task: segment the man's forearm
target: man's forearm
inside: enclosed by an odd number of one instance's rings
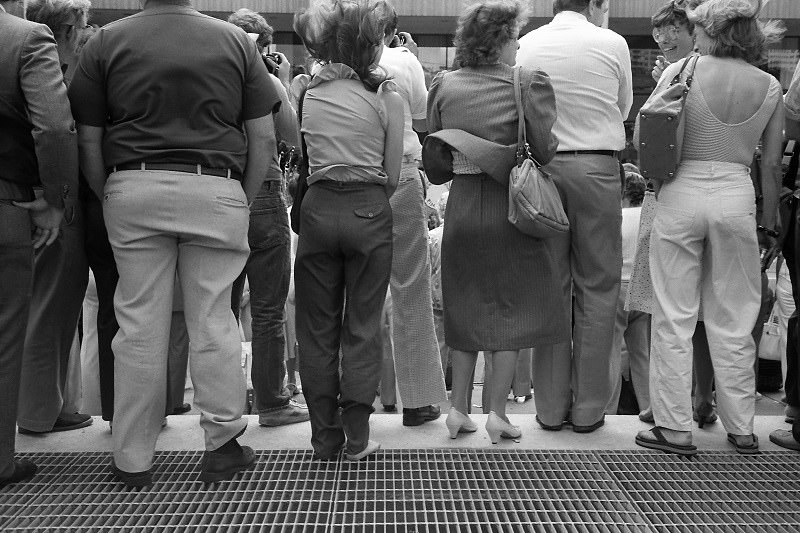
[[[98,144],[88,144],[80,143],[80,155],[81,167],[84,176],[89,186],[98,198],[102,200],[104,185],[107,177],[106,175],[102,153],[102,147]]]
[[[276,143],[274,137],[267,142],[258,147],[262,149],[252,150],[248,150],[248,158],[242,185],[249,204],[254,200],[262,185],[266,177],[271,159],[271,154],[274,154],[276,150]]]

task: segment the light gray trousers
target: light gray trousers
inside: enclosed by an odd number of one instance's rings
[[[700,302],[702,297],[704,322],[715,375],[716,396],[720,419],[728,433],[747,435],[752,434],[755,406],[755,344],[751,333],[761,305],[761,281],[755,214],[755,195],[747,166],[729,163],[691,161],[682,163],[675,179],[661,188],[650,244],[650,265],[654,294],[650,372],[651,403],[656,425],[679,431],[692,431],[692,336],[695,330]]]
[[[189,365],[195,391],[194,404],[201,412],[200,424],[205,433],[206,449],[213,450],[242,433],[248,423],[242,419],[245,400],[245,383],[241,365],[241,347],[237,324],[230,307],[232,284],[243,269],[249,253],[247,237],[249,214],[246,198],[239,182],[220,177],[173,172],[132,170],[112,173],[104,188],[103,213],[120,278],[114,298],[115,310],[120,328],[112,344],[115,355],[115,405],[113,430],[114,458],[117,468],[135,473],[150,468],[165,409],[168,355],[175,275],[177,271],[183,296],[185,318],[190,341]]]

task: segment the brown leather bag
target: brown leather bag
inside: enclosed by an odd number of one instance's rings
[[[684,129],[683,113],[686,99],[692,84],[698,56],[686,60],[669,85],[661,89],[656,88],[637,115],[635,140],[639,151],[639,167],[644,178],[661,182],[668,181],[674,177],[680,160]],[[687,72],[686,78],[681,80],[685,71]],[[687,71],[688,64],[692,63],[691,69]]]

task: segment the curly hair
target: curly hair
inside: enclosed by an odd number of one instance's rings
[[[342,63],[353,69],[368,90],[376,91],[381,82],[387,79],[385,71],[376,65],[383,44],[385,21],[381,10],[382,4],[371,0],[318,0],[312,6],[297,13],[294,18],[294,30],[299,35],[311,57],[324,64],[331,63]]]
[[[623,198],[627,198],[630,202],[631,207],[639,207],[643,202],[644,196],[646,189],[646,181],[639,173],[629,171],[625,173],[625,181],[623,194]]]
[[[654,13],[651,18],[651,25],[655,28],[671,25],[679,25],[687,28],[691,35],[694,30],[694,25],[689,20],[686,13],[686,5],[685,0],[671,0]]]
[[[714,41],[709,51],[712,56],[742,59],[752,64],[766,63],[767,48],[772,44],[780,42],[786,29],[782,21],[771,21],[763,22],[757,19],[763,5],[761,0],[754,5],[748,0],[709,0],[693,8],[690,8],[687,14],[690,21],[702,27],[709,36]]]
[[[48,26],[56,38],[61,37],[65,30],[62,26],[69,25],[74,22],[87,19],[91,4],[89,0],[32,0],[27,4],[26,19]]]
[[[273,29],[267,22],[265,18],[258,13],[246,8],[241,8],[229,16],[227,21],[241,28],[248,33],[259,34],[256,43],[260,48],[264,48],[272,44]]]
[[[497,62],[500,56],[502,47],[511,40],[516,38],[520,30],[528,20],[528,10],[525,4],[519,0],[492,0],[478,3],[467,8],[459,19],[454,41],[455,49],[455,63],[462,67],[476,66],[483,64],[491,64]]]

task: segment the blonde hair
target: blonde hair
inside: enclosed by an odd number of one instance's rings
[[[780,42],[786,29],[782,21],[762,21],[758,19],[762,5],[762,0],[756,0],[755,4],[749,0],[708,0],[693,8],[690,8],[687,13],[689,20],[695,24],[701,26],[714,41],[709,51],[713,56],[739,58],[753,64],[766,62],[766,50],[770,45]]]

